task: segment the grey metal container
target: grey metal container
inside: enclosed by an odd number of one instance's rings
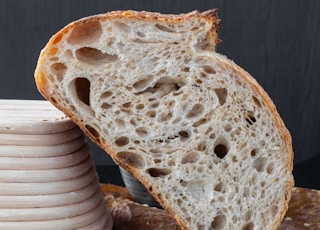
[[[150,206],[155,207],[161,208],[161,206],[149,193],[143,185],[142,183],[141,183],[128,172],[124,169],[120,167],[119,167],[121,175],[123,179],[124,183],[128,190],[131,196],[136,199],[139,203],[144,204],[146,204]]]

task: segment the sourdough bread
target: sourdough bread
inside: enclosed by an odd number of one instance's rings
[[[271,99],[258,83],[245,71],[224,56],[215,52],[215,48],[218,41],[217,30],[220,23],[215,9],[201,13],[195,11],[187,14],[175,15],[164,15],[157,13],[126,11],[117,11],[85,18],[68,25],[52,37],[41,53],[35,73],[35,78],[39,91],[50,101],[80,126],[89,137],[111,155],[115,162],[135,176],[174,218],[182,229],[276,229],[286,212],[293,185],[292,169],[293,157],[291,138]]]

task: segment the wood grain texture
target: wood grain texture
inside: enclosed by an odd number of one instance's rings
[[[42,99],[35,86],[33,75],[34,70],[39,53],[50,37],[61,28],[70,22],[85,16],[120,9],[126,9],[156,11],[164,13],[174,13],[187,12],[196,9],[202,11],[212,8],[219,8],[219,15],[221,19],[220,38],[224,41],[218,47],[218,51],[226,55],[254,76],[269,94],[274,101],[280,113],[292,135],[296,164],[308,159],[315,155],[320,154],[319,146],[320,128],[320,69],[319,65],[320,61],[320,1],[316,0],[303,1],[299,0],[265,0],[261,1],[247,0],[240,1],[232,0],[228,1],[218,0],[212,1],[200,0],[185,1],[181,0],[171,1],[154,1],[144,0],[130,1],[120,0],[116,1],[82,0],[57,1],[53,0],[42,1],[32,0],[27,1],[11,0],[2,0],[0,4],[0,23],[2,30],[0,38],[0,98],[35,99]],[[91,143],[97,164],[112,164],[112,160]]]

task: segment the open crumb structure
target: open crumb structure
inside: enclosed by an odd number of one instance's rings
[[[195,12],[179,15],[164,15],[156,13],[125,11],[118,11],[82,19],[68,25],[52,37],[40,55],[35,75],[38,88],[45,97],[68,115],[99,145],[108,152],[119,165],[133,174],[176,220],[182,229],[240,229],[244,230],[263,229],[276,229],[284,215],[287,208],[293,184],[292,169],[293,152],[291,138],[272,101],[259,84],[245,71],[224,56],[215,52],[217,41],[217,31],[219,22],[215,9],[204,13]]]

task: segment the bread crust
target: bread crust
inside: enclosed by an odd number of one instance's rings
[[[173,15],[164,15],[159,13],[128,11],[114,11],[109,13],[87,17],[71,23],[58,32],[51,38],[46,46],[41,52],[35,72],[35,79],[38,89],[44,97],[73,120],[90,138],[110,155],[111,155],[115,162],[128,171],[144,184],[146,188],[150,188],[153,186],[147,180],[139,176],[138,171],[116,156],[116,154],[111,148],[109,144],[102,141],[100,137],[95,135],[87,129],[85,124],[78,115],[72,112],[66,107],[55,100],[49,92],[49,86],[48,77],[43,67],[45,64],[45,57],[53,45],[59,42],[66,33],[79,25],[91,22],[117,19],[126,20],[140,20],[162,22],[177,24],[190,20],[199,19],[206,21],[213,26],[206,36],[203,49],[209,51],[215,51],[216,46],[219,41],[217,33],[219,26],[219,21],[216,9],[199,13],[197,10],[187,14]],[[245,71],[239,67],[233,62],[221,55],[218,59],[227,66],[235,71],[244,81],[248,82],[253,89],[259,94],[271,112],[276,124],[281,131],[286,147],[288,155],[287,170],[292,171],[293,163],[293,159],[292,142],[290,134],[279,115],[274,104],[267,94],[251,76]],[[162,200],[155,191],[148,190],[176,220],[181,229],[188,229],[186,225],[169,205]],[[286,212],[291,195],[291,190],[294,183],[293,178],[288,184],[286,194],[284,194],[286,202],[281,211],[281,215],[274,221],[274,230],[278,226]]]

